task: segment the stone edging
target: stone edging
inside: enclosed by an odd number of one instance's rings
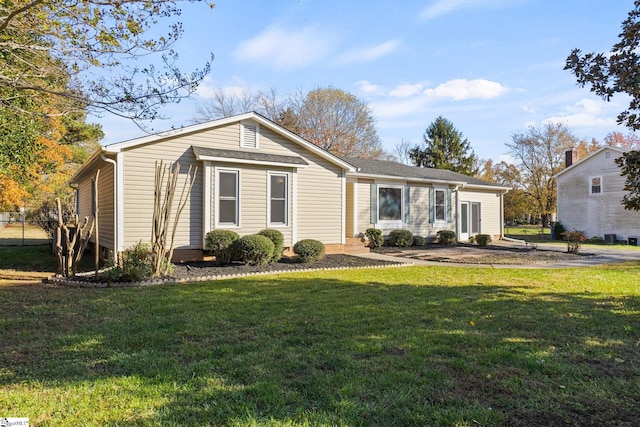
[[[371,269],[397,267],[406,267],[416,265],[411,262],[400,262],[395,264],[385,265],[376,265],[356,267],[333,267],[283,270],[216,275],[181,278],[173,278],[153,279],[136,282],[113,282],[115,283],[102,282],[98,283],[75,280],[68,278],[57,276],[52,276],[44,280],[45,282],[64,286],[79,288],[104,288],[127,287],[138,287],[169,284],[177,284],[230,279],[255,276],[262,276],[275,274],[296,273],[302,273],[318,271],[350,270],[363,269]]]

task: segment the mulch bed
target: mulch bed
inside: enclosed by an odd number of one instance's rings
[[[278,262],[261,266],[252,266],[239,263],[223,266],[217,266],[210,261],[205,261],[191,262],[176,264],[174,273],[170,276],[179,279],[184,278],[195,277],[229,275],[255,273],[261,273],[315,269],[359,268],[393,266],[405,262],[400,259],[396,262],[386,261],[341,254],[327,255],[321,260],[315,262],[305,263],[300,262],[296,257],[284,257]]]

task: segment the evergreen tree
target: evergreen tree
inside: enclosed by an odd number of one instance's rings
[[[415,166],[444,169],[450,170],[468,175],[475,175],[474,160],[474,153],[470,146],[468,139],[464,138],[461,132],[457,130],[449,120],[439,116],[429,126],[422,137],[426,147],[422,148],[418,146],[412,149],[410,153],[410,157],[412,162]]]

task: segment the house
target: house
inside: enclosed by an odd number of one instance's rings
[[[391,161],[370,160],[349,158],[343,159],[356,167],[356,172],[347,172],[347,233],[351,236],[360,236],[369,228],[380,228],[386,236],[393,229],[409,229],[413,234],[435,239],[438,230],[450,230],[455,232],[459,241],[467,241],[472,236],[479,234],[490,234],[495,240],[503,236],[503,196],[509,188],[448,170],[414,167]]]
[[[462,240],[477,232],[501,235],[502,195],[506,188],[448,171],[408,167],[395,163],[339,158],[294,134],[256,113],[247,113],[172,131],[108,145],[97,151],[72,177],[71,184],[77,188],[77,210],[80,217],[89,216],[96,208],[92,202],[96,189],[93,181],[96,171],[100,170],[97,188],[100,245],[105,254],[113,256],[140,241],[150,241],[153,209],[155,163],[160,160],[180,166],[181,180],[185,179],[189,166],[198,166],[195,182],[177,228],[174,257],[177,261],[202,258],[206,232],[226,227],[241,235],[252,234],[266,228],[275,228],[282,232],[285,239],[284,246],[290,248],[301,239],[321,240],[330,252],[342,252],[348,242],[370,227],[378,227],[386,231],[403,227],[425,236],[433,235],[439,228],[456,230]]]
[[[579,230],[584,232],[587,237],[596,237],[605,238],[609,241],[622,240],[640,236],[640,212],[625,210],[621,202],[625,193],[624,186],[625,178],[620,175],[620,169],[615,163],[615,159],[621,157],[625,150],[611,146],[604,146],[578,162],[573,150],[566,152],[566,168],[554,176],[557,184],[557,220],[568,230]]]

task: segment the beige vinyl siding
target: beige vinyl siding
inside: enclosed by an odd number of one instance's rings
[[[96,172],[99,168],[100,172],[98,179],[98,212],[99,242],[100,246],[110,249],[114,249],[114,214],[113,165],[100,160],[78,180],[78,187],[80,196],[78,213],[80,224],[84,223],[84,218],[88,216],[91,221],[92,191],[92,181]],[[95,241],[95,230],[90,241]]]
[[[308,239],[314,239],[319,240],[326,244],[341,244],[345,232],[342,221],[343,209],[342,201],[343,193],[341,174],[343,173],[341,168],[305,148],[282,137],[267,129],[260,128],[260,151],[273,154],[296,155],[304,158],[308,166],[297,170],[297,240]]]
[[[354,221],[354,216],[352,213],[355,207],[354,204],[354,188],[357,184],[351,182],[347,182],[346,187],[346,210],[348,214],[346,218],[346,237],[354,237],[356,233]]]
[[[190,148],[192,144],[187,136],[133,148],[124,152],[123,160],[124,182],[124,248],[130,247],[139,241],[150,241],[152,228],[154,200],[154,190],[155,162],[162,160],[166,166],[178,162],[180,166],[180,172],[171,216],[170,231],[173,226],[173,219],[178,208],[178,202],[183,185],[188,176],[189,165],[196,166],[195,156]],[[202,165],[198,165],[197,176],[187,203],[181,215],[176,232],[174,248],[179,249],[200,248],[202,243]]]
[[[471,190],[460,190],[459,195],[459,202],[476,202],[480,203],[480,234],[488,234],[492,236],[497,237],[502,235],[501,212],[501,199],[499,194],[495,191]]]
[[[437,231],[445,229],[455,230],[455,223],[454,221],[456,212],[455,201],[455,191],[452,195],[452,222],[442,225],[438,224],[434,225],[429,223],[429,194],[430,184],[416,183],[408,183],[410,194],[410,208],[409,223],[402,223],[402,228],[409,229],[413,234],[425,237],[435,237]],[[386,236],[393,228],[386,228],[381,223],[375,224],[371,224],[371,214],[370,210],[371,200],[371,184],[375,181],[368,179],[358,179],[357,188],[358,233],[364,233],[367,228],[381,228]],[[378,185],[407,185],[406,183],[400,182],[393,184],[389,181],[378,182]]]
[[[292,245],[292,223],[293,205],[292,201],[293,187],[293,174],[291,169],[283,168],[242,165],[230,163],[214,163],[211,175],[211,187],[212,191],[211,204],[211,220],[210,227],[213,231],[216,227],[216,219],[217,211],[215,190],[216,186],[216,170],[238,170],[240,179],[240,227],[228,226],[219,226],[218,228],[230,229],[242,236],[256,233],[266,228],[276,229],[283,233],[285,247]],[[269,202],[267,198],[269,181],[268,177],[269,173],[288,174],[288,226],[268,226],[268,206]]]
[[[626,210],[620,202],[625,194],[624,187],[624,177],[620,176],[620,169],[614,164],[614,159],[620,156],[619,152],[611,151],[609,160],[605,158],[605,150],[577,165],[557,178],[558,199],[557,218],[567,230],[583,230],[588,237],[599,237],[603,238],[605,234],[616,234],[617,239],[624,239],[640,236],[640,213]],[[598,194],[590,194],[590,185],[589,178],[596,176],[602,176],[602,192]]]

